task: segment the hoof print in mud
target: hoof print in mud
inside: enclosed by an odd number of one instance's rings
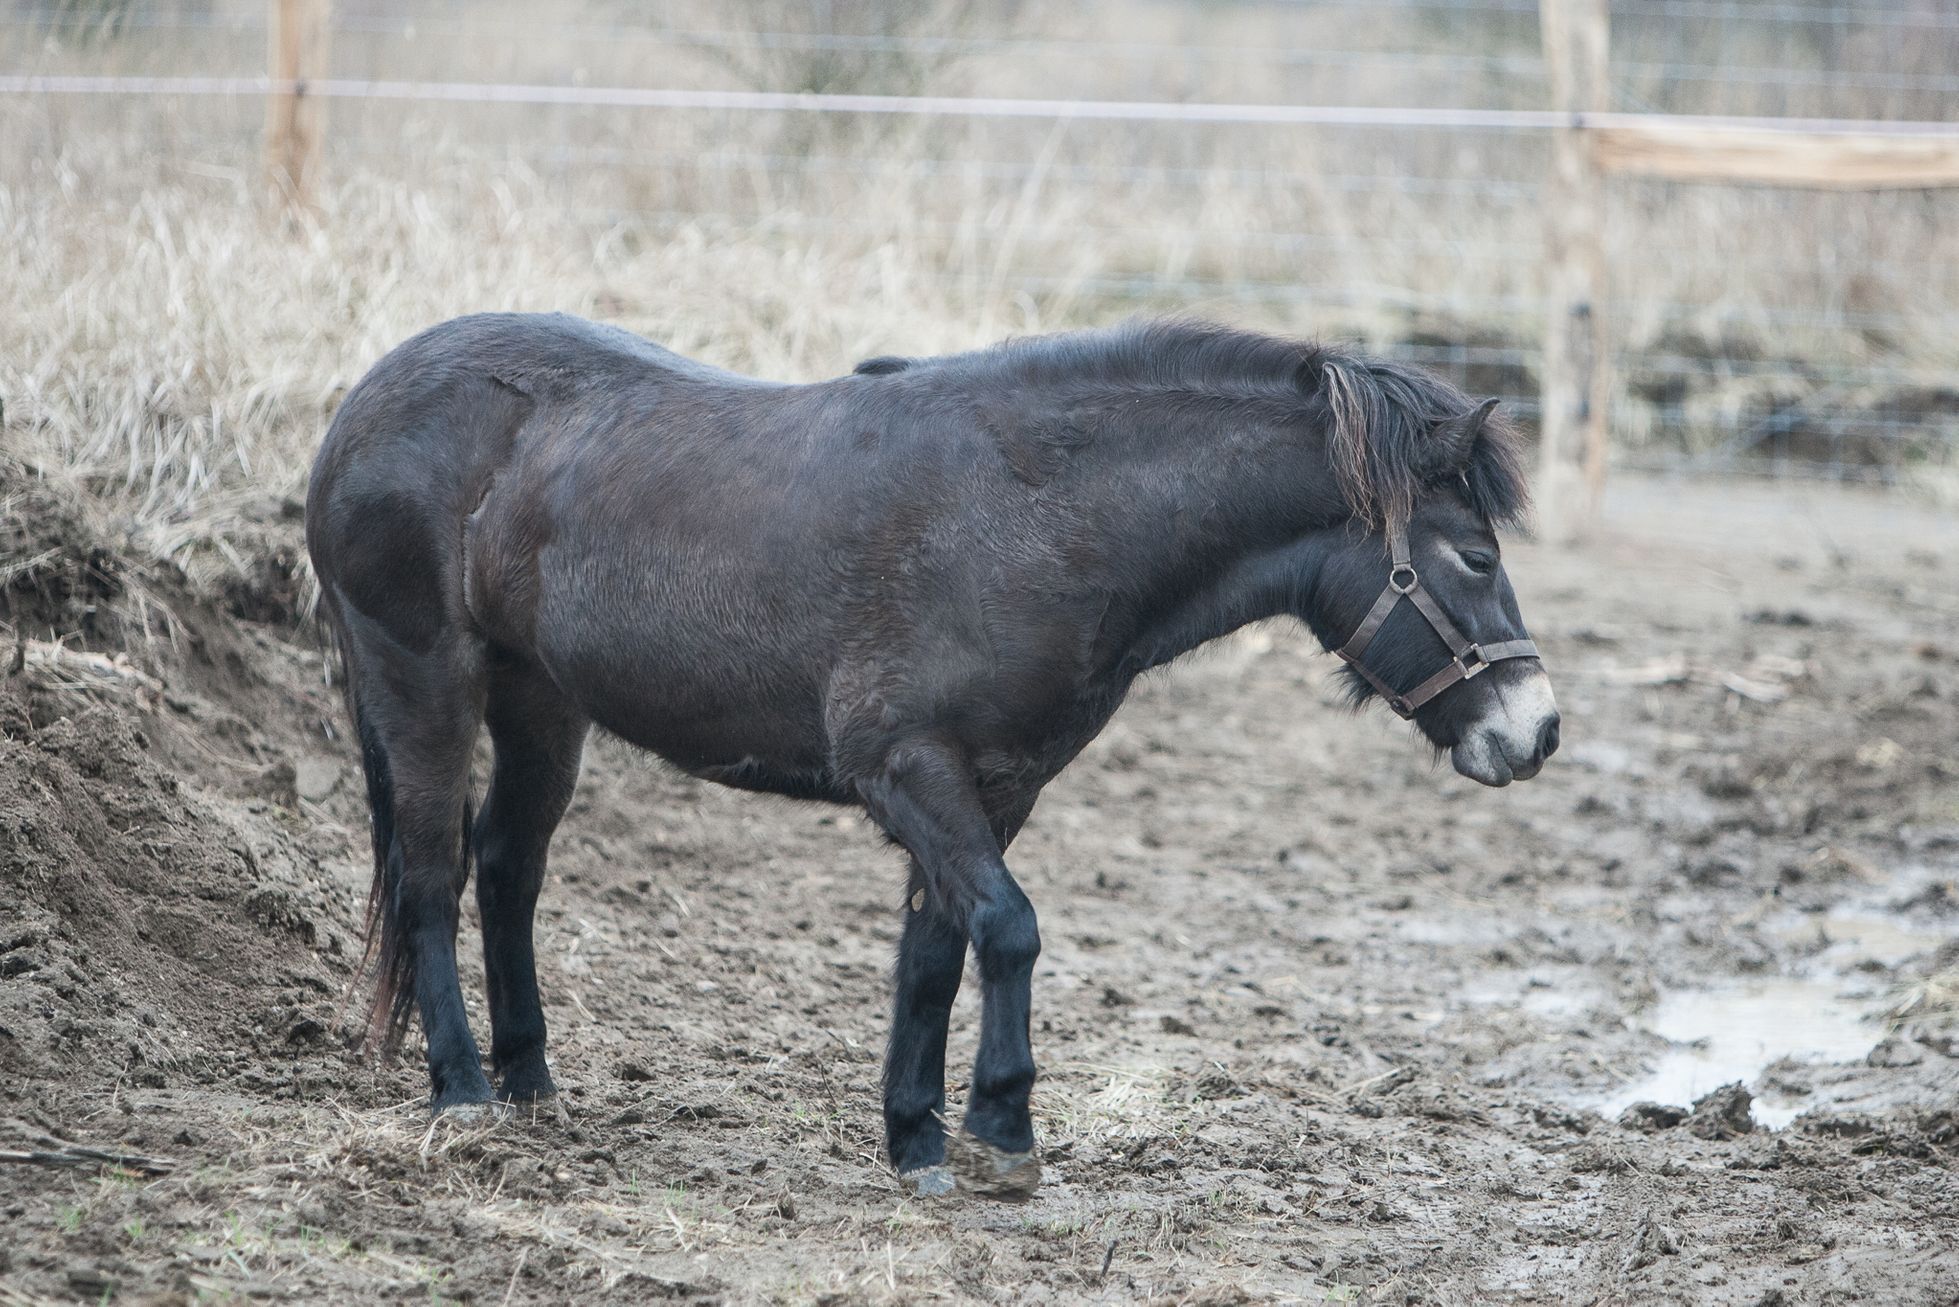
[[[527,1124],[547,1122],[562,1126],[570,1124],[570,1115],[561,1096],[555,1092],[537,1097],[505,1098],[500,1096],[497,1104],[505,1118]]]
[[[956,1187],[954,1174],[945,1164],[920,1168],[898,1174],[899,1185],[908,1196],[924,1198],[942,1197],[952,1194]]]
[[[492,1126],[511,1119],[516,1113],[510,1104],[499,1101],[480,1101],[459,1103],[435,1108],[432,1113],[432,1125],[439,1124],[461,1127]]]
[[[947,1139],[948,1164],[960,1192],[1002,1202],[1024,1202],[1033,1196],[1041,1182],[1041,1165],[1037,1151],[1007,1152],[962,1131]]]

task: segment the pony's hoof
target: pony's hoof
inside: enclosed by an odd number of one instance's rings
[[[948,1138],[948,1162],[959,1190],[990,1200],[1008,1202],[1024,1202],[1033,1196],[1041,1181],[1041,1167],[1037,1151],[1009,1152],[987,1143],[962,1130]]]
[[[510,1106],[504,1102],[492,1101],[469,1101],[439,1106],[432,1113],[433,1120],[459,1126],[491,1125],[507,1119],[512,1115]]]
[[[898,1179],[902,1189],[910,1196],[924,1198],[940,1197],[952,1193],[955,1188],[955,1178],[950,1168],[944,1165],[934,1165],[919,1168],[898,1174]]]

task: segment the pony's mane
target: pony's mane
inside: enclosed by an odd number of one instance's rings
[[[1529,510],[1519,438],[1511,423],[1492,413],[1464,461],[1450,456],[1435,433],[1440,423],[1470,413],[1475,403],[1454,385],[1420,368],[1335,347],[1194,321],[1138,320],[1111,328],[1014,339],[989,348],[936,360],[917,360],[917,366],[947,366],[1006,371],[1020,384],[1098,384],[1237,400],[1262,400],[1292,407],[1323,405],[1328,431],[1328,456],[1346,504],[1355,518],[1370,525],[1406,521],[1423,493],[1458,476],[1472,509],[1494,525],[1517,526]]]

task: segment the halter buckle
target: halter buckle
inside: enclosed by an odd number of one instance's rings
[[[1408,595],[1419,585],[1418,574],[1411,563],[1399,563],[1392,566],[1387,584],[1389,589],[1399,595]],[[1405,583],[1400,582],[1398,578],[1405,573],[1407,578]]]
[[[1480,645],[1473,643],[1460,655],[1454,656],[1454,661],[1463,679],[1470,679],[1488,669],[1490,663],[1484,655]]]

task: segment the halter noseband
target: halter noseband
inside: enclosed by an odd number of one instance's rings
[[[1482,646],[1465,638],[1424,588],[1413,565],[1404,525],[1390,523],[1386,531],[1392,562],[1386,586],[1349,641],[1335,652],[1375,689],[1393,711],[1404,719],[1411,718],[1420,707],[1461,681],[1473,678],[1495,662],[1522,657],[1541,657],[1533,641],[1526,637]],[[1404,694],[1397,693],[1363,662],[1364,655],[1390,614],[1403,597],[1410,600],[1450,651],[1451,663]]]

